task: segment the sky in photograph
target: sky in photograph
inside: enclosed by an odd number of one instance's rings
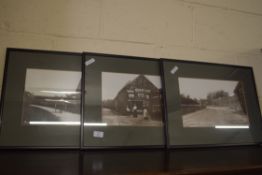
[[[139,76],[139,74],[134,74],[120,73],[106,72],[102,72],[102,100],[114,99],[119,91],[129,82],[133,81],[135,78]],[[151,81],[158,89],[161,89],[161,81],[160,76],[146,75],[144,75],[147,79]]]
[[[62,71],[58,70],[40,69],[27,69],[26,71],[25,90],[30,92],[36,95],[59,96],[64,95],[60,93],[63,92],[71,92],[76,91],[81,79],[81,72],[73,71]],[[55,92],[61,92],[57,94]]]
[[[180,77],[178,78],[179,84],[179,88],[180,94],[188,95],[192,98],[202,99],[206,99],[208,93],[213,92],[220,90],[222,90],[229,93],[230,97],[234,95],[234,90],[237,85],[238,81],[220,80],[204,79],[190,78],[186,78]]]

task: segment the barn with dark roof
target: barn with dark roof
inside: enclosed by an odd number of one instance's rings
[[[114,111],[122,115],[128,115],[134,106],[137,106],[137,111],[138,115],[143,114],[143,110],[147,108],[148,114],[149,114],[151,119],[156,120],[162,120],[162,112],[161,93],[161,89],[159,89],[149,80],[143,75],[140,75],[133,80],[134,81],[129,82],[120,90],[116,96],[113,101],[114,107]]]

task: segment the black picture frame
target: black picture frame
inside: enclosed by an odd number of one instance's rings
[[[157,90],[159,93],[160,99],[158,99],[157,95],[155,96],[159,101],[161,113],[158,113],[158,120],[155,126],[145,126],[156,119],[151,118],[147,121],[143,122],[141,126],[137,126],[133,123],[123,124],[122,120],[130,122],[135,115],[136,112],[128,113],[122,111],[128,111],[129,107],[123,108],[124,104],[128,106],[130,103],[137,104],[132,99],[129,101],[125,100],[121,103],[117,99],[125,88],[132,84],[136,87],[139,87],[133,82],[138,82],[137,78],[143,82],[147,82],[148,78],[144,79],[146,75],[159,77],[159,83],[161,87],[161,84],[159,61],[158,59],[139,57],[92,53],[83,53],[83,60],[84,64],[83,73],[83,85],[84,93],[82,131],[82,149],[112,149],[119,148],[123,149],[134,148],[163,148],[165,145],[165,135],[164,128],[161,91]],[[121,107],[107,107],[113,104],[112,101],[119,104],[123,104]],[[113,117],[119,123],[111,122],[107,118]],[[153,116],[152,110],[148,108],[148,113]],[[124,93],[124,99],[129,98],[128,94]],[[137,112],[138,119],[141,119],[141,113]],[[112,85],[113,83],[116,88],[106,88]],[[134,93],[131,91],[126,90],[125,92]],[[137,93],[134,97],[130,96],[130,98],[136,98]],[[137,105],[137,111],[141,108]],[[128,76],[132,76],[126,81]],[[106,98],[111,99],[106,102]],[[150,80],[152,85],[153,80]],[[142,102],[144,106],[144,101]]]
[[[72,149],[80,148],[81,142],[80,134],[82,113],[81,112],[81,84],[76,85],[76,82],[81,82],[82,60],[82,54],[78,53],[54,51],[49,51],[25,49],[11,48],[7,48],[1,103],[1,120],[0,143],[0,148],[19,148],[32,149],[36,148],[45,149],[53,149],[57,148]],[[47,89],[48,91],[46,96],[32,90],[40,87],[31,82],[36,82],[41,84],[41,81],[51,83],[51,88],[58,87],[60,91],[64,90],[63,96],[56,92],[52,92],[52,89]],[[76,86],[75,93],[64,91],[69,88],[69,82],[63,82],[64,80],[68,81],[72,79],[76,81],[72,84]],[[44,120],[51,121],[49,124],[44,124]],[[71,123],[71,119],[76,116],[73,123]],[[34,79],[38,79],[38,81],[29,81]],[[66,75],[66,79],[60,77]],[[41,119],[44,116],[48,118]],[[52,83],[48,82],[52,79]],[[50,94],[55,93],[55,95]]]
[[[253,71],[252,67],[198,62],[169,59],[161,58],[161,68],[165,101],[165,114],[167,122],[166,130],[167,134],[167,148],[202,147],[230,146],[237,145],[253,145],[260,144],[262,140],[261,134],[262,126],[261,114],[257,94]],[[212,90],[218,82],[217,88],[221,86],[224,95],[214,97]],[[246,103],[243,105],[243,100]],[[228,113],[221,113],[226,111]],[[224,123],[222,125],[218,123]]]

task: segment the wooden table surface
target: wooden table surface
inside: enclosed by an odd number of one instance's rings
[[[76,150],[0,150],[0,174],[3,175],[25,175],[79,175],[102,174],[110,174],[121,175],[125,174],[144,175],[186,175],[225,174],[243,174],[247,175],[256,174],[262,174],[262,147],[254,146],[245,146],[241,147],[206,148],[179,149],[166,151],[162,150],[86,150],[82,151]]]

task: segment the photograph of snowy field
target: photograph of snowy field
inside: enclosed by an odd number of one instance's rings
[[[181,111],[182,115],[183,127],[206,127],[229,126],[249,126],[248,113],[245,100],[244,88],[242,83],[238,81],[224,80],[201,79],[193,78],[186,78],[180,77],[178,79],[179,83],[180,99]]]
[[[102,122],[108,125],[133,126],[162,126],[162,122],[161,83],[160,76],[147,75],[139,74],[115,73],[111,72],[102,72]]]
[[[22,123],[23,125],[42,124],[46,125],[51,124],[60,124],[73,122],[74,123],[80,122],[80,108],[81,86],[81,72],[73,71],[47,70],[49,69],[27,69],[26,74],[24,95],[23,96],[23,104]]]

